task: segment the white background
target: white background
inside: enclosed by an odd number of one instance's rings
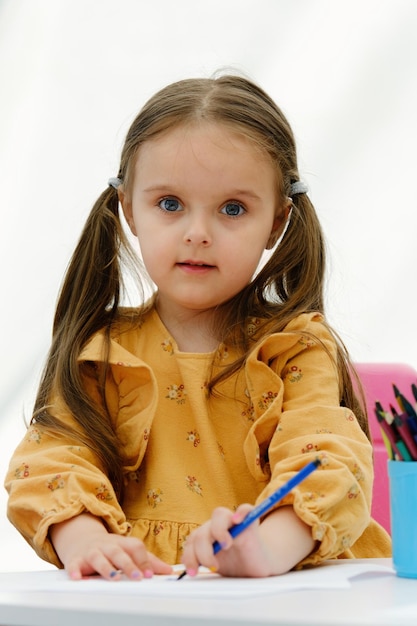
[[[417,2],[410,0],[123,0],[0,0],[0,149],[1,211],[0,244],[1,300],[0,470],[3,478],[11,453],[24,432],[23,413],[29,415],[35,387],[47,348],[56,296],[64,270],[89,210],[111,176],[116,175],[120,150],[127,128],[146,99],[168,82],[192,76],[209,76],[222,66],[244,72],[271,94],[289,118],[297,138],[301,173],[309,188],[327,237],[329,258],[326,301],[329,320],[341,334],[355,360],[405,362],[417,368],[416,309],[416,228]],[[6,493],[0,489],[0,570],[45,568],[5,519]]]

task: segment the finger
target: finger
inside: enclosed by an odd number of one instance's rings
[[[211,522],[211,532],[213,541],[217,541],[220,545],[222,550],[228,550],[233,544],[233,539],[229,531],[232,526],[236,523],[234,520],[234,514],[231,510],[221,507],[219,507],[213,511]]]
[[[213,569],[217,569],[217,561],[213,555],[212,542],[211,536],[209,530],[209,523],[206,523],[198,529],[194,531],[188,536],[183,553],[183,561],[187,574],[192,577],[197,575],[200,564],[204,565]]]
[[[110,558],[106,555],[100,552],[101,553],[94,554],[93,559],[91,559],[91,563],[94,567],[97,573],[107,580],[119,580],[124,569],[119,565],[120,559],[116,553],[113,558]]]
[[[186,571],[189,576],[194,576],[197,574],[199,563],[196,557],[193,542],[193,537],[191,533],[187,539],[184,547],[182,560]]]
[[[153,571],[156,574],[172,574],[173,572],[173,567],[167,563],[163,561],[157,557],[151,554],[149,554],[150,563],[151,563]]]
[[[126,540],[114,545],[105,547],[105,554],[109,562],[113,564],[114,569],[110,574],[113,580],[118,579],[118,573],[122,573],[126,576],[133,580],[140,580],[145,577],[150,578],[154,574],[148,562],[148,557],[147,552],[142,543],[138,540],[130,541]]]
[[[144,576],[146,579],[152,577],[154,573],[163,574],[168,574],[172,573],[172,567],[146,550],[145,544],[137,538],[132,537],[130,538],[123,538],[122,546],[125,551],[125,557],[117,561],[119,567],[123,569],[124,573],[131,578],[135,579]]]
[[[233,540],[228,531],[233,524],[232,519],[233,512],[225,507],[218,507],[213,512],[211,519],[196,530],[191,533],[187,539],[183,555],[183,560],[187,573],[191,576],[196,574],[200,564],[205,566],[214,571],[218,569],[219,563],[213,552],[213,543],[216,541],[221,545],[222,549],[227,549],[233,544]]]
[[[65,569],[67,572],[69,577],[73,580],[80,580],[83,575],[82,568],[82,564],[79,559],[73,559],[66,564],[65,565]],[[93,571],[87,572],[84,574],[93,573]]]
[[[234,525],[241,523],[243,520],[248,514],[254,508],[253,505],[247,504],[246,503],[238,506],[232,517],[232,521]]]
[[[191,568],[195,576],[198,572],[199,566],[201,565],[209,569],[213,572],[218,571],[219,567],[219,563],[216,557],[213,552],[212,542],[197,544],[195,552],[195,562]],[[188,567],[187,572],[188,574]]]
[[[72,580],[80,580],[84,575],[98,574],[109,580],[120,578],[121,571],[104,555],[102,551],[98,549],[90,550],[90,553],[83,558],[75,558],[69,561],[65,566]]]
[[[188,575],[193,576],[197,574],[199,565],[203,565],[214,571],[218,570],[218,561],[213,552],[213,544],[214,540],[211,530],[211,521],[206,523],[198,529],[191,533],[187,540],[183,554],[183,561]]]

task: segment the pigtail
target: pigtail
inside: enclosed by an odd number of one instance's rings
[[[285,275],[275,278],[271,276],[273,283],[272,287],[281,303],[280,309],[281,325],[286,325],[295,314],[311,311],[318,311],[324,315],[325,309],[323,298],[325,269],[325,247],[323,233],[314,207],[306,194],[300,194],[294,198],[293,215],[287,232],[288,236],[277,249],[275,258],[270,259],[273,267],[281,264],[285,268]],[[370,440],[370,433],[364,393],[360,381],[345,345],[339,335],[330,325],[326,324],[337,345],[337,361],[335,365],[339,375],[340,405],[350,408],[356,416],[361,427]],[[269,282],[260,281],[265,287]],[[269,271],[264,267],[267,277]]]
[[[93,378],[101,400],[100,404],[92,400],[85,387],[85,379],[80,368],[88,369],[88,365],[80,365],[78,359],[82,349],[94,333],[100,329],[106,329],[108,334],[118,310],[123,282],[121,260],[125,256],[131,257],[130,247],[123,232],[118,213],[118,198],[116,190],[109,187],[101,195],[93,206],[68,267],[57,303],[53,329],[53,341],[35,404],[35,409],[32,421],[41,424],[50,430],[72,436],[93,450],[99,459],[103,469],[109,476],[118,494],[122,492],[123,484],[121,472],[122,460],[118,441],[113,430],[105,399],[104,386],[107,368],[103,369],[99,377],[94,372],[86,372]],[[48,406],[54,393],[59,393],[79,427],[75,430],[59,421]],[[103,355],[103,362],[107,361],[107,355]]]
[[[282,241],[255,279],[253,285],[257,301],[263,310],[273,308],[276,314],[279,309],[279,314],[281,329],[294,317],[298,314],[310,311],[324,311],[323,295],[323,286],[325,267],[325,250],[323,234],[314,207],[305,193],[294,198],[290,223]]]
[[[61,332],[61,329],[74,335],[74,339],[83,343],[97,330],[114,317],[120,298],[121,271],[118,256],[121,236],[121,227],[118,215],[118,198],[116,190],[109,187],[96,201],[88,218],[67,270],[58,301],[54,321],[54,334]]]

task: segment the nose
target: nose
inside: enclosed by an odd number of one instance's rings
[[[191,215],[187,221],[184,236],[184,241],[186,244],[201,245],[207,246],[211,244],[212,240],[211,230],[208,218],[202,215]]]

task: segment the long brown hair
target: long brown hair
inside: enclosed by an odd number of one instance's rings
[[[34,407],[33,420],[51,430],[75,435],[95,452],[119,495],[123,488],[123,453],[113,429],[105,401],[105,373],[97,380],[102,400],[98,405],[87,392],[79,359],[81,350],[96,331],[106,329],[108,334],[120,311],[124,274],[134,266],[135,256],[125,235],[120,218],[117,191],[110,186],[98,198],[92,209],[71,260],[60,292],[54,320],[53,341]],[[283,203],[291,194],[291,185],[299,179],[295,141],[290,125],[280,109],[262,89],[244,77],[225,75],[216,78],[183,80],[168,86],[157,93],[147,102],[131,125],[123,147],[118,175],[127,194],[131,188],[136,155],[142,144],[175,127],[200,120],[223,124],[247,137],[268,153],[276,167],[280,199]],[[263,331],[258,331],[256,339],[262,340],[262,333],[280,332],[291,319],[302,313],[314,311],[324,313],[323,297],[325,268],[325,249],[322,231],[314,208],[307,194],[293,195],[291,220],[283,238],[264,266],[242,292],[220,307],[215,335],[238,346],[242,357],[211,381],[210,388],[242,366],[253,343],[246,330],[249,317],[257,317],[265,321]],[[364,431],[369,435],[365,410],[355,395],[351,380],[353,368],[345,347],[334,332],[338,349],[337,364],[340,381],[340,403],[354,410]],[[53,393],[59,393],[80,428],[77,432],[58,420],[49,406]],[[140,307],[136,310],[139,316],[144,309]]]

